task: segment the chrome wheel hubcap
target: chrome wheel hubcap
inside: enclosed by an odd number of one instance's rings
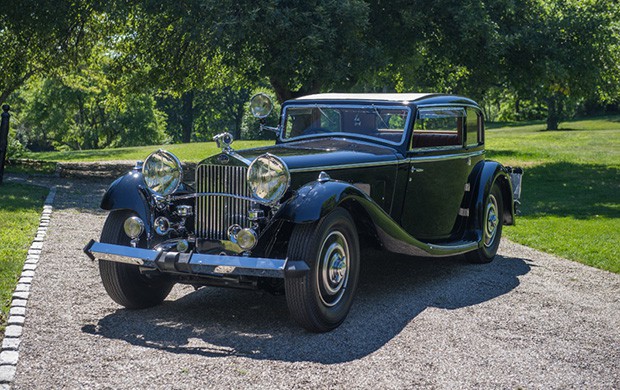
[[[349,249],[347,241],[343,234],[338,231],[333,231],[326,237],[321,248],[319,260],[317,280],[319,293],[322,303],[330,307],[336,305],[342,298],[346,289],[349,273]]]
[[[484,245],[489,248],[493,243],[496,235],[499,222],[497,201],[492,193],[489,197],[487,205],[485,209],[485,215],[484,238]]]

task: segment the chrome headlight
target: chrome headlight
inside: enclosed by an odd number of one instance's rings
[[[264,201],[272,203],[278,201],[286,192],[290,184],[290,173],[285,163],[279,158],[268,153],[257,157],[251,164],[248,169],[247,176],[247,181],[254,196]]]
[[[143,165],[142,172],[146,183],[149,188],[160,195],[166,196],[174,192],[179,186],[183,177],[181,164],[176,156],[169,152],[162,150],[158,150],[147,157]]]

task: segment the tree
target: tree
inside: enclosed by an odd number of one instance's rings
[[[507,86],[515,91],[519,96],[530,97],[534,100],[543,101],[547,106],[547,130],[556,130],[563,114],[566,104],[580,99],[593,98],[600,100],[614,100],[620,91],[620,33],[619,29],[620,11],[617,3],[604,0],[548,0],[544,2],[530,0],[520,3],[509,21],[503,25],[503,35],[505,42],[502,65]]]
[[[23,85],[30,77],[58,69],[76,61],[82,52],[87,49],[89,41],[86,36],[93,15],[94,7],[92,1],[62,0],[21,0],[18,6],[6,4],[0,7],[0,45],[3,49],[0,58],[0,103],[5,102],[9,95]]]

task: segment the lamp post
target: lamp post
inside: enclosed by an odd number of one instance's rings
[[[1,113],[0,130],[0,185],[2,184],[3,180],[4,169],[5,161],[8,145],[8,139],[9,123],[10,113],[9,115],[10,106],[5,104],[2,107],[3,112]]]

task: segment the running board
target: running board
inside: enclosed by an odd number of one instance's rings
[[[472,251],[478,249],[478,242],[474,241],[464,241],[458,241],[447,245],[435,244],[426,244],[428,247],[429,253],[435,256],[449,256],[461,254]]]

